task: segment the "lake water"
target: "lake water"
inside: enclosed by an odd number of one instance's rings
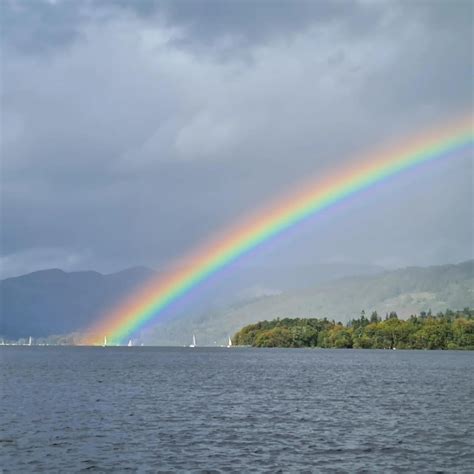
[[[183,471],[204,472],[474,472],[474,352],[337,350],[161,348],[1,347],[0,351],[1,385],[0,463],[5,472],[75,472],[83,470],[156,472]]]

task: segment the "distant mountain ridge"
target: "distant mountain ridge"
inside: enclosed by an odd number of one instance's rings
[[[66,272],[58,269],[43,270],[0,281],[0,336],[14,339],[29,336],[38,337],[84,331],[107,311],[112,310],[150,278],[159,276],[160,272],[146,267],[133,267],[114,273],[105,275],[95,271]],[[378,272],[380,268],[368,265],[338,264],[320,264],[285,268],[278,272],[274,268],[258,267],[253,268],[239,267],[234,268],[231,276],[223,276],[213,281],[209,288],[200,290],[201,298],[193,302],[192,307],[186,307],[186,316],[199,314],[220,306],[226,307],[231,303],[244,299],[252,301],[255,295],[275,294],[285,290],[309,286],[345,275]]]
[[[116,305],[123,297],[142,285],[156,273],[152,270],[144,267],[135,267],[120,272],[106,275],[93,271],[67,272],[57,269],[44,270],[17,277],[5,279],[0,282],[0,335],[12,338],[17,338],[29,336],[42,337],[54,334],[64,334],[84,329],[103,314],[108,309]]]
[[[147,343],[165,345],[179,345],[189,343],[194,332],[200,345],[220,344],[246,324],[278,317],[325,317],[343,322],[360,315],[361,309],[369,313],[376,309],[382,316],[387,312],[396,311],[402,318],[421,311],[443,311],[448,308],[455,310],[468,306],[474,307],[474,260],[458,264],[427,267],[411,267],[386,272],[371,266],[318,265],[280,269],[250,268],[240,269],[230,277],[218,279],[208,288],[200,289],[198,299],[192,299],[180,308],[173,308],[168,317],[140,336]],[[134,267],[116,273],[105,275],[94,271],[72,272],[68,273],[58,269],[46,270],[0,281],[0,336],[13,339],[31,336],[35,337],[82,332],[146,282],[160,273],[145,267]],[[355,270],[365,274],[354,276]]]

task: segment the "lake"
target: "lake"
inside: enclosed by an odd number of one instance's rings
[[[5,472],[33,472],[43,470],[58,472],[76,472],[81,470],[158,472],[162,471],[263,472],[474,472],[474,352],[280,349],[111,347],[103,348],[71,347],[0,347],[1,387],[0,464]]]

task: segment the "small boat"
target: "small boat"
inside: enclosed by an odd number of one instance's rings
[[[191,345],[189,345],[190,348],[194,348],[197,347],[195,335],[193,333],[193,341]]]
[[[30,346],[32,345],[32,337],[31,336],[29,337],[28,346]]]
[[[133,346],[131,338],[128,342],[127,346],[130,347],[132,347]]]
[[[105,335],[104,338],[103,347],[106,347],[107,345],[107,338]]]
[[[232,341],[230,337],[228,337],[228,343],[227,347],[229,348],[232,347]]]

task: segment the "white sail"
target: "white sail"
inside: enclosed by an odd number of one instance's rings
[[[132,347],[133,343],[132,345],[132,341],[131,338],[128,342],[128,347]]]
[[[107,345],[107,336],[104,336],[103,348],[104,347],[108,346]]]
[[[193,341],[191,345],[189,347],[193,348],[196,347],[196,339],[194,333],[193,335]]]
[[[231,347],[232,345],[232,341],[230,337],[228,339],[228,346],[226,347]]]
[[[31,346],[32,344],[32,337],[30,336],[29,338],[28,345]]]

